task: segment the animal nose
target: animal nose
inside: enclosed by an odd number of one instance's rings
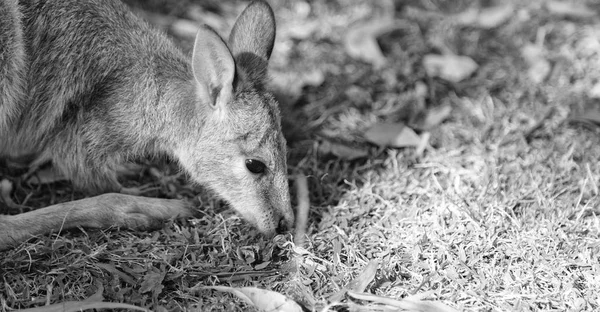
[[[278,223],[277,232],[278,234],[282,234],[288,232],[290,229],[291,231],[291,224],[283,217],[281,217]]]

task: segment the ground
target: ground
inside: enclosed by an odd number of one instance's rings
[[[281,102],[288,145],[291,191],[296,205],[297,175],[308,177],[310,208],[305,241],[294,244],[292,234],[266,240],[214,197],[190,183],[169,160],[146,162],[124,181],[127,186],[144,189],[144,195],[196,200],[201,213],[198,218],[167,223],[162,231],[147,232],[81,230],[36,238],[0,255],[0,312],[85,299],[101,290],[105,301],[126,303],[159,311],[246,311],[251,307],[230,294],[200,288],[215,285],[238,287],[254,286],[279,292],[313,311],[403,311],[381,303],[388,299],[439,303],[439,311],[594,311],[600,309],[600,221],[599,217],[600,135],[597,106],[600,95],[600,7],[592,1],[379,1],[287,1],[271,1],[277,17],[279,34],[271,62],[272,86]],[[172,36],[187,51],[199,18],[225,35],[246,3],[229,1],[157,1],[128,1],[135,11]],[[32,186],[16,179],[13,201],[35,207],[85,196],[72,190],[68,182]],[[420,136],[418,146],[394,147],[367,139],[367,130],[380,123],[406,124]],[[469,58],[478,67],[456,79],[432,71],[424,61],[427,55]],[[343,289],[374,295],[357,299]],[[404,310],[435,311],[430,306],[411,306]],[[441,112],[446,112],[434,122],[422,121]],[[459,66],[450,73],[461,75],[466,66]],[[360,30],[357,42],[347,39]]]

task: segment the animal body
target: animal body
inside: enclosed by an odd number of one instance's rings
[[[114,226],[141,229],[152,227],[174,216],[189,216],[191,207],[182,201],[121,194],[115,171],[120,164],[137,156],[166,154],[176,160],[193,181],[212,189],[246,220],[268,235],[290,228],[294,218],[290,203],[286,159],[286,143],[282,134],[277,103],[264,86],[268,61],[274,44],[275,26],[273,12],[265,1],[256,1],[250,4],[236,21],[227,43],[213,30],[205,26],[199,28],[191,57],[187,57],[161,33],[133,14],[119,0],[0,0],[0,158],[30,157],[35,165],[51,161],[54,168],[71,180],[75,186],[101,195],[59,204],[12,216],[0,215],[0,249],[5,249],[32,236],[74,227],[104,228]]]

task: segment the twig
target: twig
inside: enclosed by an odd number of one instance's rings
[[[310,206],[309,193],[307,181],[307,177],[303,174],[298,174],[296,177],[297,203],[298,203],[296,217],[296,222],[294,239],[294,243],[299,246],[303,244],[305,240],[307,226],[308,220],[308,215]]]

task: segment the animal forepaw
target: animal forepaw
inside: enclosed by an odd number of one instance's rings
[[[100,195],[103,206],[109,210],[109,218],[103,218],[104,220],[113,223],[104,225],[115,226],[138,230],[145,230],[161,228],[165,222],[174,219],[191,217],[193,214],[193,208],[191,204],[182,200],[151,198],[120,194],[113,193],[109,194]]]

